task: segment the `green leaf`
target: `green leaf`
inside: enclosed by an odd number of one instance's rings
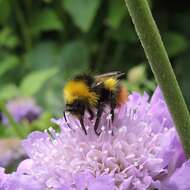
[[[2,76],[7,72],[12,69],[19,64],[19,58],[17,56],[13,55],[9,55],[7,56],[2,60],[0,62],[0,77]]]
[[[28,52],[27,53],[25,56],[25,61],[27,66],[28,65],[31,69],[36,70],[42,69],[46,69],[53,66],[55,61],[56,53],[56,48],[54,43],[52,42],[44,42],[40,43]]]
[[[74,22],[83,32],[87,32],[90,28],[91,27],[97,11],[101,1],[99,0],[62,0],[64,8],[66,9],[71,16]]]
[[[0,0],[0,14],[1,12],[0,17],[0,23],[4,23],[8,21],[7,20],[10,14],[11,10],[11,5],[9,0]]]
[[[48,127],[52,125],[51,118],[53,117],[52,114],[51,114],[48,112],[43,112],[38,119],[33,121],[30,125],[29,127],[30,131],[33,131],[38,130],[43,131],[48,128]]]
[[[134,29],[133,28],[129,22],[128,24],[124,24],[120,25],[117,29],[112,31],[112,35],[114,39],[120,42],[125,42],[134,44],[137,43],[138,39]]]
[[[185,100],[189,109],[190,109],[190,92],[189,88],[190,74],[189,75],[190,68],[189,59],[190,61],[190,56],[189,52],[185,52],[187,53],[182,54],[182,56],[180,56],[176,59],[175,60],[176,65],[176,69],[175,71],[177,75],[177,77],[179,80],[180,86],[182,89],[183,94],[185,98]]]
[[[87,71],[89,64],[89,53],[87,45],[83,42],[81,41],[75,41],[67,44],[61,49],[60,56],[58,61],[62,68],[62,75],[63,75],[65,79],[79,73]]]
[[[155,81],[151,80],[153,81],[149,80],[145,80],[144,82],[143,80],[143,83],[145,87],[144,91],[145,90],[146,91],[147,90],[151,90],[153,92],[155,89],[157,85]]]
[[[4,86],[0,88],[0,93],[1,91],[0,96],[0,100],[4,100],[5,101],[10,99],[14,97],[19,95],[20,94],[19,90],[15,85],[11,84],[4,84]]]
[[[108,16],[107,20],[106,20],[108,25],[114,28],[118,28],[126,14],[126,9],[125,4],[123,0],[111,0],[111,1],[109,5]]]
[[[52,30],[56,31],[60,31],[63,28],[61,20],[58,17],[55,11],[51,9],[43,9],[45,10],[41,10],[34,19],[31,30],[32,34],[37,34],[41,32],[52,31]]]
[[[188,40],[183,36],[177,33],[169,32],[171,33],[166,33],[163,38],[164,41],[166,46],[167,51],[169,55],[169,57],[174,57],[178,55],[182,52],[186,50],[189,44]]]
[[[40,97],[44,99],[44,107],[49,110],[52,114],[62,113],[63,107],[64,107],[63,102],[62,90],[63,88],[64,82],[67,81],[61,78],[63,77],[57,76],[59,77],[54,77],[54,78],[51,82],[46,89],[45,93]]]
[[[0,138],[6,138],[6,136],[5,131],[7,127],[0,123]]]
[[[16,35],[15,36],[11,30],[11,28],[7,27],[6,27],[2,29],[0,33],[0,45],[4,47],[11,48],[15,48],[17,46],[19,41]]]
[[[51,110],[51,113],[56,113],[54,114],[61,113],[63,109],[63,108],[62,87],[63,89],[64,84],[68,79],[77,74],[82,73],[88,70],[89,64],[89,49],[87,45],[82,41],[73,41],[75,42],[70,42],[64,45],[57,54],[57,59],[55,63],[59,65],[60,71],[45,87],[45,88],[42,93],[37,93],[39,94],[38,99],[44,106],[46,109]]]
[[[29,96],[31,96],[37,93],[41,88],[47,80],[54,76],[58,71],[58,69],[56,68],[49,68],[51,69],[36,71],[31,73],[26,76],[21,83],[20,88],[23,94]]]
[[[1,124],[0,125],[0,139],[12,138],[16,138],[14,137],[18,135],[15,134],[14,128],[13,130],[13,127],[10,127],[9,125],[9,127],[5,125]]]

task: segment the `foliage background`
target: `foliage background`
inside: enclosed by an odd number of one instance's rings
[[[65,82],[71,77],[77,73],[85,72],[98,73],[120,70],[128,73],[128,78],[127,83],[129,90],[137,90],[141,91],[146,90],[151,92],[155,86],[153,76],[146,59],[142,48],[135,32],[123,0],[40,0],[36,1],[28,0],[0,0],[0,100],[7,101],[15,96],[34,96],[43,108],[51,113],[59,115],[63,109],[62,88]],[[185,3],[180,3],[176,0],[171,2],[162,0],[149,0],[150,5],[169,54],[170,59],[189,107],[190,107],[190,66],[189,62],[190,54],[190,24],[189,26],[190,15],[189,6]]]

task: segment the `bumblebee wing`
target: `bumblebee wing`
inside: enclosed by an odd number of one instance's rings
[[[106,79],[110,78],[114,78],[118,80],[124,79],[126,78],[126,74],[124,72],[116,71],[115,72],[111,72],[102,74],[100,75],[96,75],[94,76],[95,80],[95,84],[93,84],[93,88],[94,87],[101,85]]]
[[[126,74],[123,72],[118,71],[115,71],[113,72],[106,73],[102,74],[93,76],[95,77],[96,81],[101,81],[110,77],[116,78],[117,79],[121,79],[126,77]]]

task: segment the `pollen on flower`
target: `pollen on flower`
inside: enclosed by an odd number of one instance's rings
[[[111,120],[112,116],[112,114],[108,114],[106,119],[109,120]]]
[[[105,126],[102,126],[101,129],[103,131],[105,131],[106,127],[105,129]]]
[[[140,142],[144,141],[143,140],[143,138],[141,137],[137,140]]]

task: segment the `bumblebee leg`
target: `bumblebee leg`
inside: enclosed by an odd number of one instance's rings
[[[115,109],[111,108],[111,118],[113,124],[114,118],[114,110]]]
[[[103,105],[101,104],[100,103],[98,107],[97,110],[98,108],[97,115],[97,116],[94,127],[94,130],[97,135],[99,135],[101,134],[97,132],[97,131],[99,124],[101,116],[103,112]]]
[[[84,124],[83,116],[80,116],[79,119],[80,123],[82,128],[85,133],[86,136],[87,134],[87,132],[85,127]]]
[[[111,116],[112,124],[114,120],[114,111],[116,107],[116,103],[114,94],[111,94],[111,99],[110,104],[111,112],[110,110]]]
[[[71,128],[71,127],[67,121],[66,115],[64,110],[63,112],[63,115],[68,127]]]
[[[94,114],[92,110],[89,108],[88,107],[88,112],[90,115],[90,119],[91,121],[94,117]]]

